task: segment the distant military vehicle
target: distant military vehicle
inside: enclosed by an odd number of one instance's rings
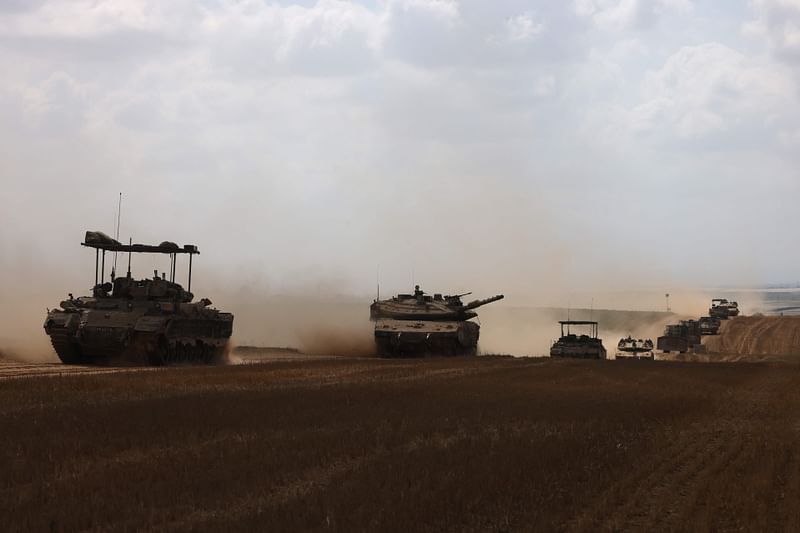
[[[476,308],[503,299],[503,294],[481,300],[475,300],[466,304],[462,303],[461,298],[472,293],[447,296],[436,294],[429,296],[416,285],[414,294],[400,294],[390,299],[373,301],[370,308],[370,318],[375,322],[374,337],[378,354],[385,357],[400,357],[434,355],[476,355],[480,326],[469,319],[477,317]]]
[[[59,358],[66,364],[90,363],[129,362],[159,365],[182,362],[213,363],[221,360],[232,332],[233,315],[210,308],[211,301],[204,298],[195,303],[191,291],[192,257],[200,253],[195,245],[180,246],[167,240],[158,245],[131,244],[125,245],[100,232],[87,232],[82,245],[96,250],[95,281],[92,295],[75,298],[70,293],[68,299],[61,302],[60,308],[48,311],[44,327]],[[133,279],[130,272],[131,253],[165,254],[170,258],[170,271],[159,276],[156,270],[152,279]],[[126,277],[115,277],[113,269],[109,283],[105,278],[107,252],[128,253],[128,271]],[[188,286],[186,290],[174,280],[179,255],[188,255]]]
[[[616,358],[621,358],[654,359],[654,342],[650,339],[633,339],[630,335],[626,338],[620,339],[617,346]]]
[[[721,322],[720,318],[716,317],[702,317],[698,321],[699,323],[700,333],[703,336],[714,335],[719,335],[719,330],[721,326]]]
[[[726,299],[712,299],[712,304],[708,314],[712,317],[718,318],[722,320],[738,316],[740,312],[736,301],[729,301]]]
[[[701,341],[701,330],[699,321],[693,320],[683,320],[677,324],[667,325],[663,335],[657,339],[657,349],[665,353],[675,352],[684,353],[691,351],[700,351],[702,346]]]
[[[561,336],[552,346],[550,352],[550,357],[563,357],[597,359],[607,359],[607,353],[600,338],[598,338],[598,322],[594,321],[578,321],[569,320],[565,321],[559,321],[561,328]],[[583,334],[574,334],[570,331],[576,327],[589,327],[589,335]]]

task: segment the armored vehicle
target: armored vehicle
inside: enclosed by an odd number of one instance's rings
[[[675,352],[684,353],[688,351],[702,351],[700,322],[695,320],[682,320],[678,324],[666,325],[664,335],[657,339],[657,349],[665,353]]]
[[[626,338],[620,339],[617,346],[616,358],[635,358],[639,359],[643,358],[648,359],[654,359],[654,342],[650,339],[633,339],[630,335]]]
[[[59,358],[66,364],[91,363],[139,363],[155,365],[184,362],[189,363],[214,363],[222,360],[232,331],[233,315],[211,308],[211,301],[205,298],[194,303],[191,291],[192,257],[200,253],[195,245],[180,246],[167,240],[158,245],[122,244],[100,232],[88,232],[82,245],[95,250],[95,283],[91,296],[74,297],[70,293],[68,299],[61,302],[59,309],[49,310],[43,326]],[[160,275],[155,271],[152,279],[133,279],[130,269],[132,253],[163,254],[169,258],[169,272]],[[109,281],[105,279],[106,256],[108,252],[128,254],[128,271],[126,277],[116,277],[113,269]],[[177,260],[180,255],[188,255],[188,289],[175,282]]]
[[[721,322],[720,318],[716,317],[701,317],[698,321],[699,323],[700,333],[702,336],[713,335],[718,335],[721,326]]]
[[[550,350],[550,357],[557,357],[584,358],[593,359],[607,359],[607,353],[600,338],[598,338],[598,322],[594,321],[578,321],[568,320],[566,321],[559,321],[561,328],[561,336],[552,346]],[[577,327],[589,326],[589,334],[575,334],[570,331],[577,326]]]
[[[464,304],[461,298],[472,293],[449,296],[438,294],[430,296],[416,286],[414,294],[401,294],[386,300],[375,300],[370,306],[370,319],[375,322],[374,336],[378,355],[385,357],[420,356],[431,355],[476,355],[480,326],[469,319],[477,317],[476,308],[503,299],[504,295],[497,295],[493,297]]]
[[[722,320],[738,316],[740,312],[736,301],[729,301],[726,299],[712,299],[712,304],[708,314],[712,317],[718,318]]]

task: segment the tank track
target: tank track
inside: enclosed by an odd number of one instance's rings
[[[87,361],[81,352],[80,347],[73,342],[69,333],[65,328],[53,328],[49,333],[51,343],[60,360],[65,364],[79,364]]]
[[[375,339],[377,351],[380,357],[391,358],[425,357],[432,356],[473,356],[477,355],[477,346],[465,347],[459,343],[457,338],[447,339],[437,339],[420,344],[394,345],[388,338],[384,337]]]
[[[148,362],[154,366],[160,366],[182,364],[220,364],[225,362],[226,346],[217,346],[200,342],[193,344],[186,344],[179,342],[170,342],[166,339],[162,337],[157,343],[157,347],[148,354]]]

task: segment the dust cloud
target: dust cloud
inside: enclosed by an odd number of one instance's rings
[[[51,363],[59,361],[44,331],[43,326],[47,311],[46,296],[42,294],[31,295],[28,291],[23,296],[16,292],[4,291],[2,305],[0,309],[0,356],[7,358],[26,362]],[[56,302],[49,302],[52,308],[60,301],[56,296]]]
[[[226,290],[223,286],[206,292],[218,294],[214,302],[218,308],[235,313],[233,342],[240,346],[255,346],[277,348],[293,348],[307,354],[319,355],[370,356],[376,354],[372,334],[372,324],[369,320],[369,298],[358,298],[316,286],[312,289],[293,288],[289,291],[275,293],[266,288]]]
[[[296,289],[276,294],[265,288],[233,288],[211,280],[208,290],[198,291],[198,297],[210,296],[217,308],[235,313],[233,345],[293,348],[307,354],[353,356],[375,356],[369,312],[370,297],[357,297],[332,291]],[[540,356],[548,354],[551,343],[560,335],[559,319],[596,320],[608,351],[612,354],[619,338],[629,336],[656,339],[663,331],[665,325],[686,318],[695,318],[707,314],[710,299],[720,292],[678,291],[671,295],[671,312],[666,312],[664,293],[654,291],[623,291],[600,293],[566,293],[560,297],[549,294],[547,300],[574,301],[596,301],[613,309],[569,309],[565,306],[539,307],[507,304],[514,296],[479,309],[481,328],[480,353],[525,356]],[[0,349],[5,357],[34,362],[58,362],[42,328],[47,306],[56,306],[64,289],[46,288],[11,290],[6,286],[4,293],[5,305],[0,316]],[[758,309],[758,296],[754,292],[741,298],[743,311]]]
[[[544,270],[557,269],[558,260],[523,282],[513,277],[487,280],[485,276],[471,284],[463,271],[456,282],[423,284],[425,290],[449,293],[475,288],[474,298],[483,298],[503,291],[507,299],[478,309],[481,328],[480,352],[486,354],[545,355],[560,332],[558,319],[594,319],[600,323],[600,334],[610,354],[619,338],[631,335],[637,338],[657,338],[666,324],[684,318],[695,318],[706,315],[712,297],[737,298],[744,314],[758,312],[760,304],[758,292],[694,289],[669,289],[671,313],[666,313],[665,289],[620,289],[620,281],[592,287],[570,287],[564,278],[554,275],[551,279]],[[193,287],[197,298],[209,297],[219,309],[235,314],[233,345],[294,348],[308,354],[355,356],[372,356],[375,352],[369,310],[373,295],[359,295],[346,283],[307,283],[277,291],[265,284],[233,281],[204,269],[201,283]],[[35,265],[22,259],[6,270],[0,285],[0,350],[3,356],[33,362],[58,362],[42,326],[48,307],[53,308],[72,291],[76,296],[88,294],[86,258],[82,256],[79,268],[67,268],[54,277],[45,262]],[[16,282],[36,278],[36,283]],[[396,290],[383,291],[385,298]]]
[[[500,308],[487,309],[481,313],[481,354],[507,354],[525,356],[543,356],[548,354],[551,345],[561,335],[559,320],[593,320],[599,322],[599,335],[609,353],[613,353],[619,339],[630,335],[636,338],[650,338],[654,340],[662,333],[665,325],[680,319],[679,315],[663,312],[629,311],[547,308]]]

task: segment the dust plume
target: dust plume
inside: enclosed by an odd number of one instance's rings
[[[239,288],[231,289],[221,284],[205,292],[219,294],[213,299],[219,308],[234,313],[234,339],[236,344],[249,346],[293,348],[308,355],[374,356],[375,350],[369,313],[370,300],[337,293],[335,289],[325,284],[306,287],[296,287],[277,293],[266,287],[249,286],[246,290]]]
[[[18,298],[5,292],[2,309],[0,313],[0,354],[4,357],[20,361],[51,363],[59,361],[43,329],[43,324],[46,314],[46,307],[29,300]]]
[[[548,355],[550,347],[561,334],[559,321],[569,318],[573,320],[593,320],[599,322],[599,335],[609,353],[613,353],[619,339],[630,335],[636,338],[650,338],[654,340],[662,333],[665,325],[680,319],[679,315],[663,312],[575,309],[571,310],[559,308],[498,308],[492,309],[488,308],[481,313],[481,338],[480,345],[481,353],[538,356]]]
[[[568,317],[600,321],[600,334],[610,352],[620,337],[657,338],[667,323],[683,318],[696,318],[706,314],[712,297],[738,299],[745,315],[759,309],[759,293],[755,291],[626,288],[617,275],[601,284],[596,279],[588,285],[572,285],[560,272],[575,259],[555,246],[547,261],[538,261],[534,271],[525,270],[532,258],[516,249],[506,252],[499,264],[514,265],[499,275],[480,274],[468,268],[438,272],[418,270],[424,274],[423,290],[454,293],[473,289],[476,297],[485,297],[500,292],[506,293],[506,300],[479,309],[481,353],[497,353],[517,355],[545,355],[560,332],[557,321]],[[373,297],[346,280],[347,276],[332,280],[312,267],[292,286],[276,286],[254,272],[241,274],[236,278],[221,275],[222,267],[213,265],[198,268],[193,288],[196,298],[209,297],[217,308],[235,314],[233,343],[240,345],[295,348],[308,354],[367,356],[375,352],[368,306]],[[4,258],[5,274],[0,282],[0,349],[6,357],[41,362],[58,362],[42,326],[47,308],[56,307],[69,290],[80,296],[90,293],[87,282],[92,276],[93,258],[78,250],[53,269],[48,261],[33,262],[22,256]],[[670,293],[671,314],[666,314],[666,291]],[[398,291],[397,287],[383,290],[384,298]],[[643,281],[632,279],[630,283],[642,285]],[[42,250],[29,256],[47,255]],[[149,275],[139,270],[134,276]]]
[[[330,355],[360,357],[376,356],[371,324],[360,328],[350,328],[338,329],[332,324],[320,324],[316,326],[310,325],[298,332],[299,348],[304,353],[315,355]]]

